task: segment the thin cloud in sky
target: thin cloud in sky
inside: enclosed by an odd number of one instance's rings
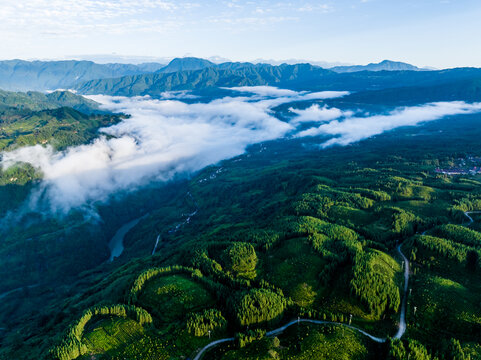
[[[165,30],[171,28],[177,23],[180,27],[182,24],[174,19],[169,19],[175,12],[192,8],[192,4],[184,6],[175,2],[146,0],[133,1],[121,0],[116,1],[84,0],[80,1],[72,0],[33,0],[25,1],[3,0],[0,12],[0,29],[5,32],[20,33],[36,30],[44,34],[56,35],[64,37],[75,35],[84,36],[88,33],[95,31],[102,33],[120,34],[130,31],[144,32],[148,30],[153,31]],[[150,17],[152,12],[166,15],[162,19]]]
[[[120,54],[162,57],[178,57],[188,53],[202,58],[216,54],[238,61],[258,59],[287,59],[292,57],[316,61],[355,63],[368,63],[388,59],[441,68],[449,66],[480,66],[481,52],[471,45],[470,38],[479,34],[480,1],[468,0],[440,4],[440,0],[412,1],[370,1],[362,4],[361,0],[317,1],[309,0],[289,1],[265,0],[253,1],[141,0],[137,1],[117,0],[31,0],[27,1],[3,0],[0,9],[0,35],[4,41],[2,55],[5,59],[18,58],[63,58],[69,54]]]

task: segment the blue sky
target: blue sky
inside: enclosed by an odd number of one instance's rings
[[[274,59],[300,59],[363,64],[388,59],[410,62],[422,66],[446,67],[463,66],[481,66],[481,48],[478,43],[481,36],[481,2],[477,0],[357,0],[318,1],[308,0],[274,1],[267,0],[249,1],[233,0],[219,1],[175,0],[2,0],[0,10],[0,38],[2,42],[1,58],[63,58],[83,55],[110,54],[155,57],[172,57],[189,55],[202,57],[219,56],[235,60]]]

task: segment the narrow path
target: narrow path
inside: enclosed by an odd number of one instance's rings
[[[330,325],[328,324],[338,325],[353,330],[362,334],[374,341],[378,343],[382,343],[386,342],[387,338],[382,338],[374,336],[363,330],[357,327],[343,323],[300,318],[298,320],[294,320],[276,329],[270,331],[266,333],[266,336],[270,337],[279,335],[288,328],[293,325],[301,323],[309,323],[321,325]],[[395,339],[399,339],[404,335],[407,326],[406,321],[407,299],[409,275],[409,261],[402,251],[401,249],[401,245],[398,245],[397,250],[403,259],[404,261],[404,282],[402,300],[400,315],[399,327],[397,332],[394,337]],[[211,342],[199,351],[193,360],[200,360],[203,354],[208,350],[222,343],[234,341],[234,338],[226,338]]]
[[[464,214],[469,220],[469,224],[466,226],[470,226],[474,221],[470,215],[471,214],[481,214],[481,211],[466,211],[468,212],[464,212]]]
[[[193,360],[199,360],[203,354],[204,352],[213,347],[214,347],[219,344],[226,342],[234,341],[236,339],[232,338],[224,338],[226,339],[222,339],[214,341],[205,346],[195,357]]]
[[[159,241],[160,237],[160,233],[157,237],[154,248],[153,247],[152,255],[154,255],[156,251]]]
[[[398,253],[402,256],[404,265],[404,288],[401,307],[399,327],[398,331],[394,337],[396,339],[400,339],[404,334],[406,330],[406,316],[408,287],[409,279],[409,262],[406,256],[402,253],[401,248],[401,244],[397,246]]]
[[[356,331],[366,336],[372,340],[379,343],[384,343],[386,340],[386,338],[382,338],[376,337],[370,334],[365,331],[354,326],[343,323],[328,321],[309,319],[297,319],[299,320],[294,320],[283,326],[277,329],[267,332],[266,336],[270,337],[279,335],[280,334],[289,327],[295,324],[304,323],[311,323],[321,325],[337,325],[348,328],[352,330]]]

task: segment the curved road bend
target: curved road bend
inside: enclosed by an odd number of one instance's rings
[[[402,257],[404,261],[404,288],[402,301],[400,314],[400,318],[399,327],[398,331],[394,337],[396,339],[400,339],[404,334],[406,330],[406,322],[407,296],[408,291],[409,273],[409,261],[406,256],[402,253],[401,248],[401,243],[397,248],[398,252]]]
[[[214,347],[219,344],[226,342],[234,341],[236,339],[234,338],[224,338],[226,339],[222,339],[214,341],[210,343],[200,350],[200,351],[195,357],[193,360],[199,360],[203,354],[204,352],[213,347]]]
[[[467,226],[471,225],[474,221],[470,215],[471,214],[481,214],[481,211],[466,211],[468,212],[464,212],[464,214],[469,220],[469,224]]]
[[[388,339],[376,337],[359,328],[347,324],[330,321],[325,321],[309,319],[297,319],[299,320],[294,320],[276,329],[270,331],[266,333],[266,336],[270,337],[279,335],[289,327],[295,324],[302,323],[309,323],[321,325],[325,325],[332,324],[342,326],[358,332],[366,336],[372,340],[379,343],[384,343]],[[409,276],[409,261],[405,255],[401,252],[401,245],[398,245],[397,250],[403,259],[405,264],[404,269],[404,276],[403,297],[401,306],[399,328],[394,337],[395,339],[399,339],[404,335],[407,326],[406,323],[407,296]],[[211,342],[199,351],[193,360],[200,360],[203,354],[208,350],[222,343],[233,341],[236,340],[233,338],[226,338]]]

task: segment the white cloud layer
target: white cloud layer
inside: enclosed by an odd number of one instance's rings
[[[414,126],[426,122],[440,119],[446,116],[475,113],[481,111],[481,103],[468,104],[464,102],[457,101],[453,102],[441,102],[431,103],[419,106],[399,108],[386,115],[377,115],[365,117],[350,117],[343,120],[335,120],[300,132],[295,136],[299,137],[325,135],[334,137],[321,145],[324,147],[335,145],[347,145],[360,140],[374,136],[393,129],[405,126]],[[307,113],[302,113],[299,116],[306,118]]]
[[[127,113],[133,115],[118,124],[101,130],[104,135],[90,144],[70,148],[63,152],[54,152],[52,148],[40,146],[26,147],[3,154],[2,166],[7,167],[17,162],[27,162],[40,169],[44,175],[43,187],[53,211],[64,211],[100,200],[105,200],[115,191],[135,188],[154,180],[168,180],[176,174],[198,170],[208,165],[243,153],[249,144],[280,138],[295,129],[293,125],[279,120],[271,114],[272,107],[294,100],[331,97],[336,96],[333,92],[312,94],[295,92],[263,87],[250,89],[253,94],[284,95],[270,99],[262,96],[244,97],[226,97],[206,103],[188,104],[179,100],[155,100],[148,97],[112,97],[100,95],[90,97],[112,111]],[[181,97],[190,97],[189,93],[164,93],[164,98]]]
[[[303,137],[320,135],[330,137],[321,146],[346,145],[403,126],[412,126],[428,121],[436,120],[448,115],[467,114],[481,111],[481,103],[469,104],[462,102],[444,102],[397,109],[388,114],[363,117],[355,117],[354,113],[315,104],[303,110],[290,107],[295,116],[288,122],[282,121],[274,116],[272,109],[281,104],[312,99],[323,99],[344,96],[345,92],[331,92],[309,93],[265,87],[237,88],[240,96],[226,97],[206,103],[186,103],[178,99],[192,96],[184,92],[166,93],[161,101],[145,97],[112,97],[100,95],[90,97],[103,104],[106,109],[133,115],[111,127],[101,129],[101,136],[92,143],[57,152],[50,147],[36,146],[23,148],[2,154],[1,167],[8,167],[18,162],[30,163],[43,172],[44,178],[39,190],[31,196],[31,200],[37,208],[45,208],[45,203],[53,212],[66,212],[73,208],[87,206],[97,201],[106,201],[110,195],[120,190],[133,190],[154,180],[167,180],[178,174],[187,173],[198,170],[208,165],[243,153],[248,145],[289,136]],[[311,122],[320,124],[305,130],[305,125]],[[243,93],[249,93],[254,95],[244,97]]]
[[[289,111],[297,115],[290,123],[316,122],[324,122],[336,119],[343,117],[348,117],[353,115],[353,111],[342,111],[336,108],[329,108],[326,106],[321,107],[317,104],[315,104],[304,110],[297,109],[290,107]]]

